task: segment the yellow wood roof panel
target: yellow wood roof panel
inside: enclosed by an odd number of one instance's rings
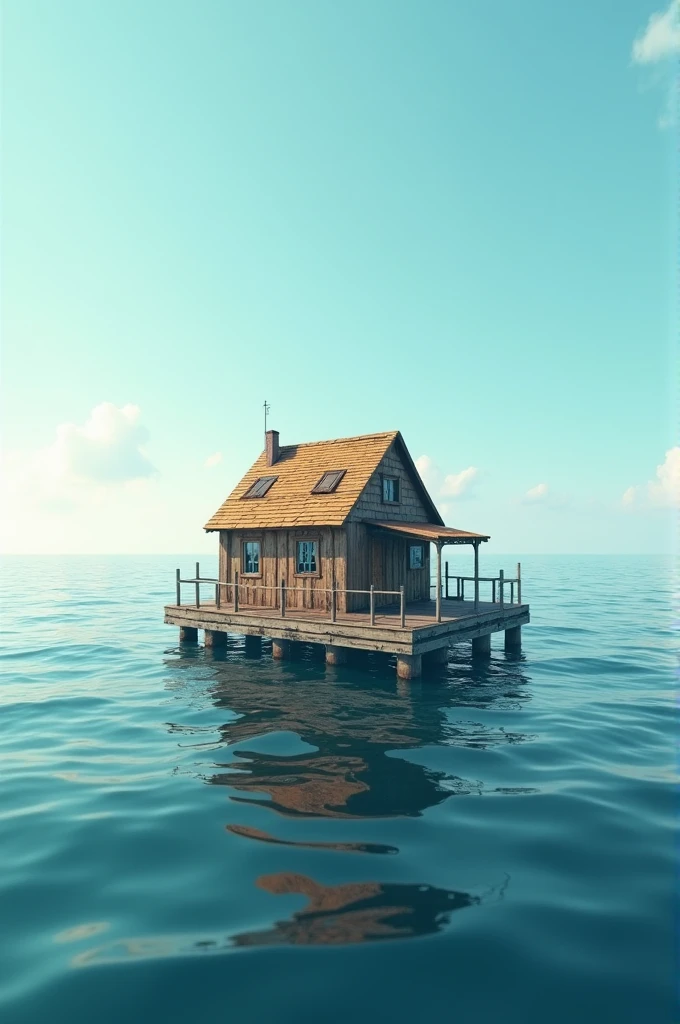
[[[272,466],[267,466],[264,451],[205,526],[205,530],[276,528],[303,526],[342,525],[389,447],[398,435],[397,430],[384,433],[280,447],[278,461]],[[325,471],[343,469],[347,471],[332,494],[312,495],[311,491]],[[277,480],[262,498],[244,499],[244,495],[255,481],[261,476],[276,476]]]

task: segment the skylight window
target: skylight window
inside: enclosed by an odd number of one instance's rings
[[[273,484],[278,478],[277,476],[266,476],[257,479],[245,493],[242,497],[245,498],[260,498],[264,497]]]
[[[316,494],[328,494],[334,491],[345,474],[347,470],[338,470],[334,471],[329,471],[325,472],[313,489],[311,493]]]

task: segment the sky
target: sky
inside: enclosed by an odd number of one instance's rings
[[[677,371],[677,115],[680,0],[579,0],[567,5],[528,0],[472,4],[458,0],[199,0],[3,0],[1,360],[3,485],[1,550],[7,553],[214,552],[217,539],[201,528],[263,448],[263,401],[283,444],[399,429],[448,525],[490,534],[495,551],[537,553],[662,553],[672,544],[680,495],[680,458],[674,400]]]

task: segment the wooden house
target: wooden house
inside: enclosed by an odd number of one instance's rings
[[[219,580],[230,585],[238,578],[240,607],[276,608],[280,600],[281,580],[285,581],[288,609],[329,609],[332,589],[336,590],[337,612],[357,612],[368,607],[370,587],[374,587],[376,607],[397,603],[402,585],[407,602],[429,601],[431,581],[430,544],[434,544],[437,557],[437,577],[441,580],[441,545],[467,543],[475,548],[475,577],[478,573],[478,547],[489,537],[446,527],[420,476],[399,430],[320,442],[280,446],[278,431],[268,430],[265,436],[265,450],[205,526],[206,531],[219,532]]]

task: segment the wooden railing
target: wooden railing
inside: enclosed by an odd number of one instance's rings
[[[445,562],[445,569],[442,579],[442,597],[447,600],[465,600],[465,582],[473,585],[473,599],[478,603],[479,599],[478,594],[475,590],[475,584],[491,584],[490,595],[492,603],[507,604],[521,604],[521,564],[517,562],[517,573],[516,577],[505,576],[504,570],[500,570],[498,577],[484,577],[464,576],[449,574],[449,564]],[[510,587],[510,601],[506,600],[506,587]],[[437,589],[437,582],[435,578],[431,584],[431,588]],[[455,594],[451,585],[455,582]],[[515,603],[515,594],[517,599]]]
[[[281,617],[285,617],[287,612],[288,595],[292,593],[310,596],[310,590],[302,586],[289,586],[283,578],[278,585],[255,584],[250,578],[245,582],[239,579],[239,572],[235,571],[233,582],[200,576],[200,566],[197,561],[195,578],[181,578],[179,569],[176,570],[176,605],[181,606],[181,584],[192,584],[195,588],[193,607],[201,608],[200,586],[205,585],[215,586],[215,605],[218,610],[224,601],[233,607],[233,612],[239,612],[241,594],[256,591],[275,591],[276,595],[272,605],[254,606],[279,610]],[[448,561],[443,575],[440,599],[465,601],[465,583],[472,584],[475,611],[479,604],[479,584],[491,584],[491,602],[502,607],[506,604],[521,604],[521,565],[517,562],[517,577],[506,577],[502,569],[497,577],[484,577],[464,576],[449,574]],[[334,586],[330,588],[313,587],[311,595],[330,595],[329,616],[332,623],[337,620],[338,595],[361,594],[368,597],[370,625],[376,625],[376,596],[392,596],[399,599],[399,615],[401,628],[405,627],[406,615],[405,589],[403,585],[397,591],[379,590],[372,586],[367,590],[340,588]],[[441,600],[435,602],[435,614],[437,621],[441,621]],[[506,600],[507,587],[510,587],[510,602]],[[436,578],[431,585],[437,594],[437,583]],[[455,594],[451,593],[455,582]]]
[[[200,566],[197,561],[195,578],[180,578],[180,569],[176,569],[176,605],[181,606],[181,584],[191,584],[195,585],[195,596],[194,607],[200,608],[200,586],[207,584],[215,587],[215,605],[218,610],[222,606],[223,589],[227,603],[232,604],[234,612],[238,612],[240,607],[240,594],[243,589],[248,593],[255,591],[274,591],[278,593],[273,606],[262,606],[278,608],[282,617],[286,617],[288,593],[293,592],[307,595],[311,592],[306,588],[299,586],[288,586],[283,578],[278,585],[266,585],[240,581],[238,571],[234,572],[234,581],[222,581],[212,578],[200,577]],[[339,594],[362,594],[368,596],[370,625],[375,625],[376,612],[375,599],[378,595],[399,597],[400,613],[400,626],[405,627],[406,610],[405,589],[403,584],[398,591],[379,590],[372,586],[367,590],[350,589],[337,587],[327,588],[313,587],[312,594],[331,594],[329,616],[331,621],[335,622],[337,618],[337,599]]]

